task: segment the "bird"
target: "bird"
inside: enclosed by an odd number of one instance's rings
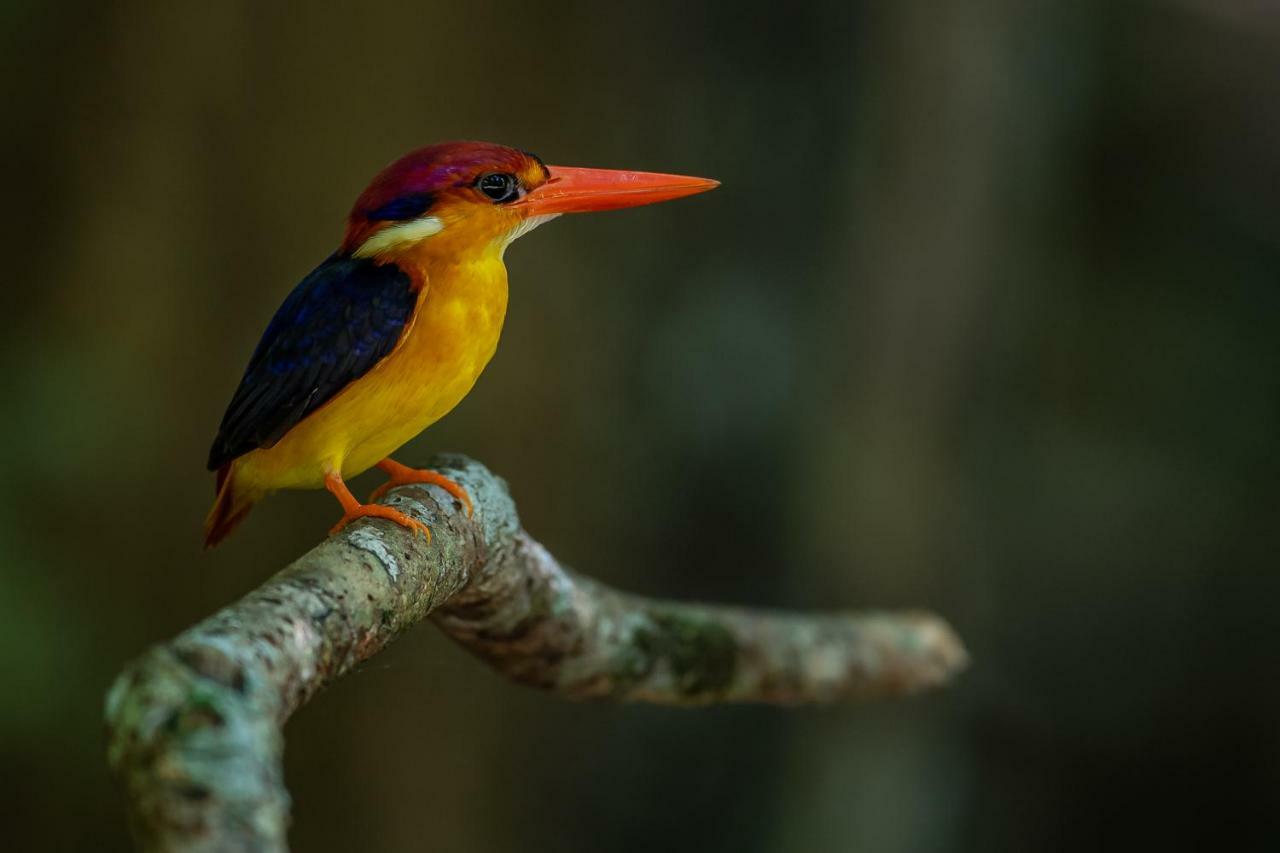
[[[472,513],[471,498],[461,486],[438,472],[413,468],[390,458],[400,447],[451,411],[469,392],[497,349],[509,299],[504,253],[513,241],[561,214],[619,209],[680,198],[716,188],[718,181],[675,174],[548,165],[528,151],[487,142],[446,142],[419,148],[391,163],[376,175],[351,207],[340,247],[297,283],[269,321],[228,404],[208,456],[207,468],[216,473],[215,499],[204,524],[205,548],[216,546],[242,521],[254,505],[277,490],[325,488],[337,498],[344,513],[330,534],[361,518],[383,518],[430,538],[429,526],[389,506],[374,503],[388,488],[411,483],[440,486]],[[354,497],[345,482],[376,465],[389,479],[363,503]]]

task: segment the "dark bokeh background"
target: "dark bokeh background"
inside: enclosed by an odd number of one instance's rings
[[[826,710],[727,708],[694,711],[567,703],[504,683],[425,626],[302,711],[288,728],[298,850],[890,851],[1187,848],[1238,840],[1238,849],[1273,848],[1280,836],[1280,689],[1276,682],[1280,532],[1280,17],[1265,0],[971,0],[798,4],[374,2],[348,6],[115,2],[49,5],[27,0],[2,6],[5,111],[4,466],[0,545],[0,796],[7,850],[126,850],[122,803],[102,760],[101,695],[125,660],[238,596],[318,540],[336,513],[327,494],[289,493],[265,503],[221,550],[203,554],[198,531],[213,488],[202,464],[218,418],[262,326],[292,284],[335,246],[347,206],[377,168],[412,147],[447,138],[487,138],[535,150],[551,162],[688,172],[722,179],[717,193],[672,205],[555,222],[511,250],[512,303],[499,356],[459,410],[405,449],[405,461],[460,449],[508,477],[528,528],[565,560],[613,584],[648,593],[790,607],[929,606],[949,616],[970,643],[975,666],[951,691],[914,701]]]

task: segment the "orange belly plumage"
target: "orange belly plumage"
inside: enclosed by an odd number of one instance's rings
[[[326,471],[336,471],[345,479],[366,471],[453,409],[465,397],[496,350],[507,306],[507,274],[499,256],[470,264],[423,271],[426,281],[411,325],[391,354],[291,429],[273,446],[255,450],[233,461],[230,473],[236,492],[258,498],[274,490],[322,488]]]

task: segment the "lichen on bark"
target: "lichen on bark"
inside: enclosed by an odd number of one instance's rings
[[[722,701],[788,704],[900,695],[943,684],[966,664],[966,655],[956,635],[938,618],[924,613],[803,615],[661,601],[619,593],[563,567],[522,529],[505,483],[474,461],[448,456],[434,466],[465,486],[476,510],[469,519],[455,500],[437,487],[407,486],[386,494],[384,501],[431,524],[431,542],[384,521],[359,522],[327,540],[238,601],[135,660],[119,677],[107,696],[108,758],[125,788],[138,847],[155,851],[286,850],[290,800],[282,776],[283,724],[300,705],[429,615],[438,627],[500,672],[517,681],[575,699],[607,698],[692,706]]]

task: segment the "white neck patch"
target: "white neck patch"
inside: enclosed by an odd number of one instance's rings
[[[539,226],[556,218],[561,215],[557,213],[537,216],[531,216],[523,220],[504,237],[501,247],[500,255],[505,253],[506,248],[516,240],[532,231]]]
[[[371,257],[408,244],[414,243],[440,233],[445,227],[443,221],[437,217],[427,216],[385,228],[372,236],[359,246],[353,254],[356,257]],[[501,254],[513,242],[543,224],[561,216],[561,213],[527,217],[503,237],[501,245]]]
[[[444,229],[444,223],[438,218],[431,215],[421,218],[397,224],[383,229],[369,238],[353,253],[355,257],[370,257],[387,251],[393,248],[416,242],[439,233]]]

